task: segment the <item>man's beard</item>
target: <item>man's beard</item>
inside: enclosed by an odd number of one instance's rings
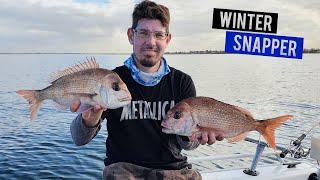
[[[151,56],[150,58],[146,57],[147,58],[140,59],[139,63],[143,66],[146,67],[151,67],[155,66],[158,62],[157,60],[152,60]],[[160,48],[159,48],[155,46],[151,47],[153,46],[148,46],[144,47],[140,50],[143,51],[148,50],[152,50],[157,53],[161,52],[160,51]],[[152,58],[156,58],[158,57],[154,57]],[[159,58],[161,58],[160,56]]]
[[[139,61],[142,66],[147,67],[152,67],[156,65],[157,61],[153,61],[150,59],[143,59]]]

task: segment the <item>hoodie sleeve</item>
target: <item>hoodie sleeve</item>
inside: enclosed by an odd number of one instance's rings
[[[100,122],[94,127],[88,127],[83,123],[82,118],[82,114],[79,114],[72,122],[70,126],[70,130],[73,141],[77,146],[81,146],[86,144],[90,142],[97,134],[101,128],[101,124],[102,120],[100,118]]]
[[[180,101],[184,99],[186,99],[192,97],[196,97],[196,89],[194,83],[192,79],[189,75],[185,74],[182,78],[181,80],[180,91]]]

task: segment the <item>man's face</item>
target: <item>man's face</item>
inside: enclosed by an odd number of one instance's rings
[[[158,20],[144,19],[139,20],[136,29],[128,29],[128,37],[130,42],[133,46],[133,50],[137,63],[145,67],[153,67],[160,64],[161,57],[162,57],[171,39],[171,34],[166,35],[166,28],[162,26],[161,22]],[[165,34],[165,37],[161,36],[161,35]]]

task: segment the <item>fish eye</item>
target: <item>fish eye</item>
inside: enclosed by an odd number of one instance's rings
[[[174,115],[174,119],[180,119],[182,114],[180,113],[182,112],[176,111]]]
[[[113,83],[112,84],[112,89],[116,91],[119,91],[120,90],[119,83],[115,82]]]

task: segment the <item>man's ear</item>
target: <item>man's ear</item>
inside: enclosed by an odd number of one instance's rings
[[[128,39],[130,44],[133,45],[133,32],[132,28],[128,28],[127,33]]]
[[[173,34],[169,33],[166,39],[166,44],[168,45],[172,37],[172,35]]]

